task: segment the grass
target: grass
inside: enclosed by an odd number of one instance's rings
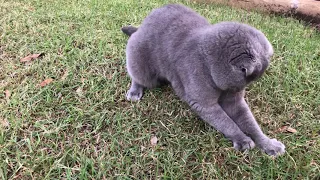
[[[124,0],[57,0],[53,1],[31,0],[0,0],[0,128],[0,178],[5,179],[316,179],[320,177],[320,145],[319,141],[320,121],[320,33],[310,27],[306,27],[295,19],[249,12],[218,5],[197,4],[193,2],[183,2],[207,18],[213,23],[226,20],[240,21],[254,26],[263,31],[274,46],[275,52],[271,65],[264,77],[248,88],[247,99],[259,123],[266,134],[283,142],[286,146],[286,154],[276,159],[272,159],[256,148],[247,153],[238,152],[231,148],[232,144],[219,133],[199,119],[186,105],[177,98],[169,87],[148,90],[140,103],[132,103],[125,101],[125,95],[130,81],[125,69],[125,48],[127,37],[120,32],[120,27],[128,24],[139,25],[145,16],[154,8],[159,7],[168,2],[161,0],[142,1]],[[20,63],[20,58],[33,53],[46,53],[43,57],[28,64]],[[280,132],[276,130],[286,125],[296,129],[297,133]],[[45,87],[38,86],[42,81],[51,77],[54,81]],[[156,146],[150,145],[150,139],[153,135],[159,139]],[[10,92],[10,97],[4,95],[6,90]]]

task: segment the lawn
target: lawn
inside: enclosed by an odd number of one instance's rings
[[[232,147],[232,143],[196,116],[185,103],[179,100],[170,87],[148,90],[140,102],[126,102],[125,95],[130,83],[125,67],[125,46],[128,38],[119,30],[123,26],[129,24],[138,26],[152,9],[168,3],[162,0],[20,0],[0,0],[0,166],[0,178],[5,179],[316,179],[320,177],[320,42],[320,33],[295,19],[244,11],[220,5],[209,5],[180,1],[194,9],[214,23],[227,20],[243,22],[252,25],[264,32],[276,50],[271,64],[263,78],[247,88],[248,92],[246,98],[257,120],[266,134],[283,142],[287,151],[284,155],[275,159],[268,156],[256,148],[246,153],[235,151]],[[41,57],[28,62],[20,62],[21,58],[34,53],[44,53]],[[287,131],[284,126],[292,128]]]

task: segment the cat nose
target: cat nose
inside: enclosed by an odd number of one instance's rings
[[[248,67],[247,70],[246,77],[251,77],[251,76],[260,74],[259,72],[263,71],[262,70],[262,64],[260,63],[255,63],[255,65],[253,66]]]
[[[252,75],[255,70],[255,67],[254,67],[250,66],[252,67],[246,68],[246,77],[248,77]]]

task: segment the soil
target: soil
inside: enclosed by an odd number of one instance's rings
[[[309,23],[315,24],[316,25],[320,25],[320,1],[318,0],[198,0],[196,1],[204,2],[209,3],[207,2],[213,3],[226,4],[235,7],[237,7],[249,10],[252,9],[258,10],[266,12],[270,12],[279,14],[292,15],[297,18],[301,19]]]

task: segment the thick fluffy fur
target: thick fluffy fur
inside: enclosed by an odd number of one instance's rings
[[[241,150],[253,148],[255,144],[269,155],[276,156],[285,152],[285,146],[275,139],[271,139],[262,132],[244,99],[244,89],[246,85],[260,77],[269,65],[269,60],[273,53],[271,45],[262,32],[250,26],[234,22],[224,22],[212,25],[203,17],[187,7],[176,4],[172,4],[153,10],[138,29],[132,26],[124,27],[123,31],[130,36],[126,49],[127,63],[127,69],[132,81],[131,87],[127,94],[127,100],[141,100],[144,88],[153,88],[164,82],[169,82],[179,97],[189,104],[194,111],[205,121],[222,133],[233,142],[234,148]]]

